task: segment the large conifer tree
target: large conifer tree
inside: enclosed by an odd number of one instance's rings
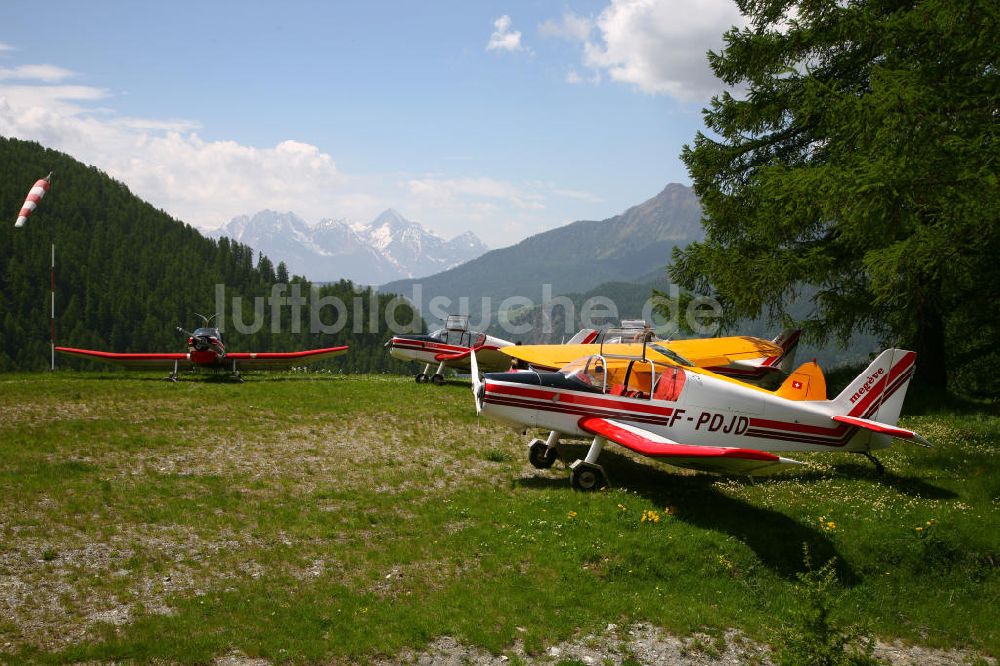
[[[813,316],[805,323],[815,339],[835,335],[845,341],[853,330],[875,331],[887,342],[908,346],[920,353],[919,372],[925,382],[944,386],[948,369],[959,370],[996,353],[1000,331],[993,301],[1000,290],[1000,193],[998,189],[1000,116],[1000,6],[993,0],[809,0],[740,0],[747,27],[728,31],[724,51],[708,56],[716,75],[737,92],[716,96],[704,114],[707,127],[682,153],[703,206],[707,239],[675,253],[671,274],[682,286],[720,298],[730,319],[777,313],[804,284],[815,288]],[[970,372],[966,376],[978,391],[997,389],[997,382]]]

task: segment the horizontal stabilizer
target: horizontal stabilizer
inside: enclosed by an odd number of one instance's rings
[[[911,430],[874,421],[858,417],[838,415],[832,417],[834,421],[843,423],[900,439],[911,441],[917,444],[928,448],[932,447],[931,443],[919,434]]]
[[[595,417],[582,417],[579,422],[580,428],[589,433],[603,437],[629,449],[646,456],[662,459],[672,465],[696,470],[727,474],[766,474],[788,465],[798,465],[803,463],[759,450],[682,444],[638,427],[613,420]]]

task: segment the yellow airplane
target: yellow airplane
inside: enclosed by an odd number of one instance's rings
[[[703,368],[718,374],[747,382],[756,382],[778,373],[788,374],[794,367],[794,358],[800,334],[799,330],[786,330],[770,341],[750,336],[734,336],[714,338],[675,340],[657,340],[649,326],[604,330],[583,329],[564,345],[521,345],[505,347],[499,351],[514,359],[513,367],[552,371],[557,370],[577,359],[594,353],[595,345],[601,345],[601,353],[613,356],[633,356],[641,353],[644,341],[650,357],[660,356],[685,366]]]

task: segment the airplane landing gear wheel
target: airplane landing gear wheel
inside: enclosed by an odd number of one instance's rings
[[[444,382],[444,378],[442,374],[435,373],[430,379],[431,382],[436,385],[442,385]]]
[[[547,469],[551,467],[559,457],[554,447],[550,448],[545,442],[539,439],[533,439],[529,446],[529,454],[528,458],[531,465],[538,469]]]
[[[424,373],[420,373],[416,375],[415,379],[416,383],[424,383],[428,381],[428,377],[429,376]]]
[[[580,460],[576,460],[571,466],[571,482],[574,489],[582,491],[594,491],[607,486],[607,478],[601,466]]]

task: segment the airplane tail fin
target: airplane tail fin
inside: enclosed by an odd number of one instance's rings
[[[597,329],[583,328],[567,341],[564,343],[568,345],[585,344],[593,343],[600,333]]]
[[[832,401],[839,407],[838,412],[850,416],[875,420],[890,425],[896,425],[909,383],[915,370],[916,352],[892,348],[884,351]]]
[[[831,402],[835,405],[837,414],[832,417],[834,421],[853,426],[859,429],[849,444],[848,450],[879,448],[888,446],[892,438],[898,438],[929,446],[928,442],[914,431],[896,427],[909,383],[915,370],[916,352],[892,348],[884,351]]]
[[[790,400],[807,401],[820,401],[827,400],[825,376],[817,363],[813,361],[802,365],[787,377],[783,384],[774,392],[779,396]]]
[[[767,367],[775,367],[780,369],[783,373],[788,374],[795,368],[795,360],[801,329],[785,329],[776,337],[771,341],[776,345],[782,347],[782,353],[778,356],[770,357],[762,364]]]

